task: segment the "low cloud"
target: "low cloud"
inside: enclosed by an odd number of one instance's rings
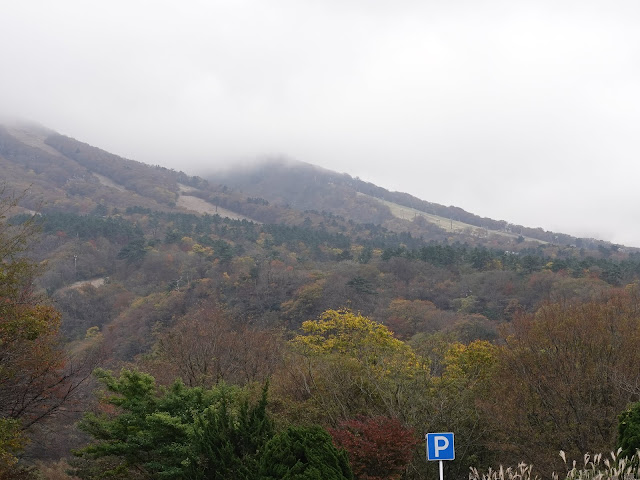
[[[195,2],[186,6],[142,1],[89,4],[78,0],[34,1],[5,4],[0,21],[0,41],[4,45],[0,97],[3,112],[35,120],[51,128],[126,157],[198,173],[216,165],[230,165],[242,160],[280,154],[343,172],[435,202],[460,206],[479,215],[576,234],[591,232],[594,237],[640,246],[639,233],[631,220],[639,199],[631,182],[637,176],[638,122],[640,114],[639,73],[637,59],[639,4],[621,1],[596,4],[545,1],[505,2],[342,1],[314,2],[277,1]]]

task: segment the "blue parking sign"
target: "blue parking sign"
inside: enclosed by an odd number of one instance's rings
[[[427,460],[433,461],[442,460],[455,460],[454,445],[454,433],[429,433],[426,435],[427,451]]]

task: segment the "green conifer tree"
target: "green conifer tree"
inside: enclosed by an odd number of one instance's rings
[[[638,402],[633,404],[624,412],[619,416],[618,431],[617,447],[622,449],[619,456],[624,457],[631,458],[640,447],[640,402]]]
[[[264,452],[260,459],[260,480],[353,480],[353,475],[345,450],[339,450],[333,445],[331,437],[325,430],[318,426],[308,427],[291,426],[275,436],[266,444]]]

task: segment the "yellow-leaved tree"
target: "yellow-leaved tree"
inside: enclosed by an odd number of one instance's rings
[[[459,478],[467,474],[470,466],[489,466],[494,459],[491,450],[488,446],[491,442],[493,433],[481,407],[486,400],[492,385],[494,372],[497,361],[498,347],[486,341],[477,340],[468,344],[455,342],[449,345],[444,355],[442,376],[434,378],[432,396],[431,420],[437,431],[450,431],[456,433],[456,461],[448,465],[449,473]]]
[[[331,426],[342,420],[359,415],[384,415],[409,420],[412,408],[411,402],[417,389],[424,389],[429,381],[428,365],[414,353],[410,346],[397,339],[387,327],[364,316],[346,309],[342,310],[327,310],[316,319],[302,323],[301,333],[290,341],[290,355],[286,368],[280,375],[282,397],[288,402],[292,413],[298,416],[297,420],[310,421]]]

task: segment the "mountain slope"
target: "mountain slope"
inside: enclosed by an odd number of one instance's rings
[[[272,383],[276,408],[283,418],[329,423],[325,405],[336,405],[334,419],[356,398],[351,414],[397,414],[400,402],[415,428],[422,428],[434,405],[460,405],[460,391],[466,391],[461,407],[441,409],[453,422],[477,410],[476,394],[457,382],[459,366],[470,367],[469,385],[478,385],[476,360],[493,369],[490,354],[499,331],[543,317],[554,328],[564,324],[569,353],[551,367],[576,366],[574,353],[586,352],[594,362],[585,363],[591,372],[599,361],[591,332],[599,313],[582,329],[583,312],[605,312],[611,323],[596,322],[606,330],[628,316],[618,300],[598,310],[588,301],[622,294],[637,312],[640,254],[601,243],[591,250],[523,239],[511,232],[492,231],[493,222],[475,226],[476,217],[365,183],[351,177],[305,165],[258,166],[253,169],[203,179],[125,159],[43,128],[0,128],[0,159],[4,181],[16,189],[29,189],[21,200],[22,210],[40,210],[40,215],[15,215],[0,219],[0,230],[32,221],[42,227],[28,254],[43,270],[34,288],[61,313],[61,331],[68,351],[94,354],[101,367],[118,371],[123,365],[152,373],[159,385],[169,386],[178,376],[191,385]],[[295,338],[304,323],[331,311],[346,319],[355,318],[351,310],[387,327],[384,344],[379,343],[381,329],[366,327],[369,321],[343,324],[360,346],[343,357],[330,345],[322,364],[320,349],[306,357],[286,339]],[[73,428],[73,412],[91,409],[86,396],[57,418],[44,438],[31,442],[33,458],[61,458],[83,441]],[[553,316],[535,314],[550,302],[587,308]],[[515,374],[513,383],[501,383],[505,392],[518,391],[522,379]],[[559,376],[549,391],[566,384],[566,378],[582,378],[572,370],[570,376]],[[370,359],[371,373],[362,378],[359,357]],[[534,348],[521,351],[549,352],[544,334]],[[629,345],[620,351],[634,353],[633,335],[622,335]],[[587,349],[576,343],[575,331],[583,331]],[[527,416],[513,409],[513,426]],[[575,390],[578,399],[588,390],[580,381]],[[608,396],[594,408],[593,419],[609,400]],[[480,394],[493,391],[490,384],[480,384]],[[503,407],[505,395],[498,393],[495,406]],[[617,336],[615,340],[604,348],[616,352]],[[428,381],[415,384],[417,371]],[[380,401],[380,386],[385,388],[386,400]],[[333,333],[323,328],[331,345]],[[430,403],[421,403],[427,391]],[[625,352],[620,361],[630,364]]]
[[[567,246],[571,245],[587,248],[596,248],[609,243],[592,239],[578,238],[566,234],[511,224],[505,221],[481,217],[454,206],[445,206],[419,199],[406,193],[390,191],[346,174],[342,174],[301,162],[289,160],[272,159],[252,167],[219,172],[208,176],[209,180],[215,179],[246,194],[261,196],[272,202],[283,204],[301,210],[327,211],[361,223],[378,223],[397,231],[407,230],[431,240],[441,241],[455,239],[461,241],[469,241],[475,244],[491,244],[492,237],[503,237],[498,243],[505,244],[526,240]]]
[[[191,211],[202,213],[206,211],[233,218],[248,218],[228,209],[217,211],[216,206],[196,197],[212,190],[204,179],[158,166],[151,166],[135,161],[122,158],[40,126],[29,124],[0,125],[0,166],[3,172],[2,180],[17,192],[28,191],[20,206],[28,210],[73,212],[84,214],[95,211],[98,207],[121,210],[135,206],[164,211]]]
[[[607,242],[576,238],[572,236],[481,217],[452,206],[448,207],[423,200],[401,192],[393,192],[359,179],[301,162],[273,160],[250,167],[207,175],[207,180],[170,169],[125,159],[40,126],[22,123],[0,126],[0,164],[4,180],[17,191],[30,190],[22,205],[27,210],[66,211],[86,214],[104,206],[121,210],[135,206],[164,211],[189,211],[262,222],[298,221],[299,214],[286,212],[328,212],[362,224],[380,225],[397,232],[405,231],[428,240],[469,242],[473,244],[509,248],[522,241],[588,248],[609,247]]]

